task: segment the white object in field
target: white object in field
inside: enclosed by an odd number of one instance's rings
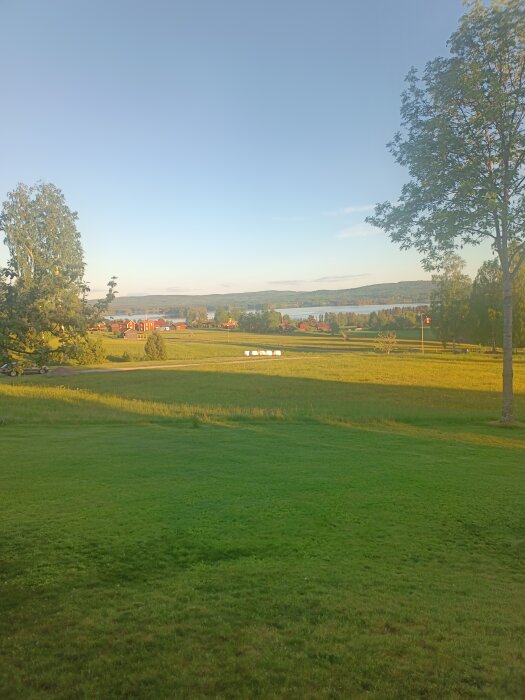
[[[259,351],[255,350],[254,350],[250,352],[252,356],[257,356],[259,355]]]
[[[244,356],[248,356],[250,355],[250,351],[246,350],[245,352],[244,350]]]
[[[281,356],[282,354],[283,353],[279,350],[275,350],[273,354],[276,356]]]
[[[269,356],[272,356],[273,355],[273,351],[272,350],[268,350],[266,354]]]

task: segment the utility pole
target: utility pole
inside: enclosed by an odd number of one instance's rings
[[[424,327],[425,325],[429,325],[431,321],[431,317],[427,316],[425,313],[421,313],[420,317],[421,321],[421,351],[423,355],[424,353]]]

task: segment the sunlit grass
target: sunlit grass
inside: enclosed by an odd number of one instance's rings
[[[400,353],[389,357],[342,348],[337,338],[294,338],[282,360],[242,359],[242,342],[232,354],[213,354],[223,344],[219,333],[208,356],[196,341],[187,340],[188,357],[176,368],[0,379],[0,419],[2,506],[0,513],[0,692],[1,698],[283,698],[290,699],[403,698],[521,698],[524,682],[522,597],[525,586],[522,563],[525,429],[502,430],[494,424],[500,405],[501,362],[492,356]],[[516,414],[525,416],[525,363],[520,356],[515,364]]]
[[[246,333],[239,331],[218,330],[191,330],[175,332],[162,332],[167,352],[168,362],[242,356],[244,350],[259,349],[278,349],[293,355],[308,352],[334,352],[345,353],[359,351],[374,351],[376,347],[377,332],[349,332],[346,339],[341,336],[324,333],[265,334]],[[143,358],[145,340],[129,340],[116,337],[109,334],[96,334],[102,341],[107,353],[109,362],[119,362],[126,352],[134,362]],[[411,352],[420,352],[421,346],[419,330],[400,332],[396,351]],[[433,335],[427,331],[425,346],[426,352],[441,351],[441,345],[433,339]]]

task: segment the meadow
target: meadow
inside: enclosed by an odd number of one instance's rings
[[[522,698],[525,688],[523,595],[525,426],[505,430],[497,425],[501,366],[497,355],[445,353],[430,339],[424,355],[418,354],[418,334],[404,339],[397,354],[374,354],[372,336],[355,333],[349,341],[328,336],[264,336],[206,331],[167,337],[169,360],[154,368],[143,362],[105,364],[103,372],[84,371],[0,380],[0,420],[2,504],[0,515],[0,697],[9,698]],[[525,356],[515,358],[516,414],[525,419]],[[283,358],[243,358],[243,349],[282,348]],[[120,355],[123,341],[105,338],[109,355]]]

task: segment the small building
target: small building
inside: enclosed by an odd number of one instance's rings
[[[136,325],[134,321],[130,320],[129,320],[125,322],[125,329],[128,330],[134,330],[136,329]]]
[[[123,338],[130,340],[140,340],[145,338],[144,333],[137,331],[139,330],[133,329],[127,329],[122,335]]]
[[[236,320],[230,319],[226,322],[221,324],[221,327],[227,329],[237,328],[238,323]]]
[[[173,328],[177,331],[187,330],[187,324],[183,322],[178,322],[174,324]]]

